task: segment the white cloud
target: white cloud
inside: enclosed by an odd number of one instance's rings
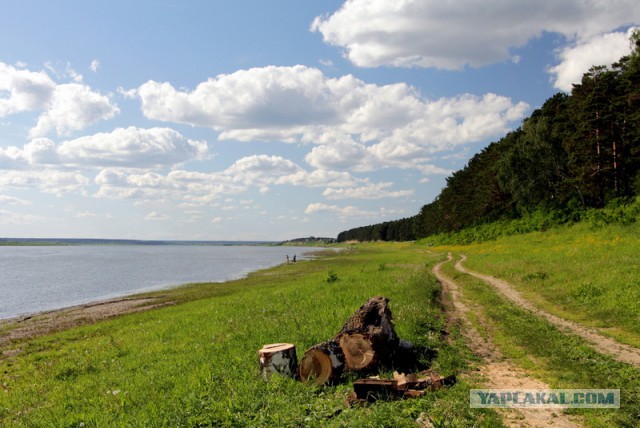
[[[180,170],[174,170],[165,175],[154,172],[143,172],[119,168],[105,168],[97,176],[95,181],[100,188],[95,196],[103,198],[130,198],[144,200],[183,200],[197,205],[204,204],[246,191],[251,187],[262,191],[270,186],[281,185],[312,187],[331,187],[354,186],[365,181],[354,178],[349,173],[322,170],[306,171],[291,161],[277,156],[254,155],[240,159],[226,169],[218,172],[200,172]]]
[[[138,88],[138,93],[142,101],[142,110],[147,117],[159,120],[178,122],[211,127],[218,130],[225,129],[245,130],[282,127],[289,129],[298,125],[305,125],[311,120],[322,120],[326,123],[330,123],[335,112],[331,110],[332,103],[328,99],[331,95],[323,83],[324,77],[319,70],[302,66],[286,67],[269,67],[238,71],[227,75],[220,75],[200,84],[194,91],[189,93],[178,91],[169,84],[150,81]]]
[[[163,214],[155,211],[150,213],[145,217],[146,222],[147,221],[166,221],[171,219],[171,217],[165,214]]]
[[[301,168],[291,161],[278,156],[258,155],[252,155],[252,156],[241,158],[224,171],[223,175],[228,177],[233,181],[237,183],[242,183],[246,185],[261,183],[262,185],[267,184],[273,184],[283,177],[289,176],[303,171]]]
[[[0,170],[5,169],[22,169],[27,167],[27,163],[24,158],[24,154],[23,150],[14,146],[10,146],[6,148],[0,147]]]
[[[89,68],[93,73],[97,73],[101,66],[100,62],[98,59],[94,59],[90,64]]]
[[[635,0],[541,0],[534,2],[526,0],[488,0],[481,2],[473,0],[461,0],[454,2],[445,2],[438,0],[411,0],[399,1],[377,0],[348,0],[332,15],[316,17],[310,29],[321,33],[326,43],[344,48],[344,55],[358,67],[375,67],[386,65],[401,67],[432,67],[446,69],[460,69],[467,65],[477,67],[507,60],[511,57],[509,49],[525,46],[528,41],[546,32],[559,33],[571,40],[586,40],[596,35],[640,21],[640,11]]]
[[[376,183],[359,187],[345,188],[329,188],[324,191],[323,194],[326,198],[335,200],[342,199],[373,199],[398,198],[410,196],[414,194],[414,190],[405,190],[391,191],[387,189],[393,185],[392,183]]]
[[[47,219],[43,217],[30,214],[18,213],[8,210],[0,209],[0,225],[23,225],[36,224],[41,223]]]
[[[179,133],[169,128],[156,128],[144,129],[133,127],[127,128],[118,128],[109,133],[101,133],[64,142],[60,145],[57,151],[63,163],[76,165],[119,166],[136,167],[140,168],[164,165],[173,165],[196,159],[206,159],[209,155],[206,141],[197,141],[188,139]]]
[[[30,138],[46,136],[54,129],[58,135],[68,135],[76,131],[84,129],[90,125],[102,120],[109,120],[119,113],[119,109],[111,103],[108,97],[91,90],[88,86],[75,83],[58,85],[52,95],[49,107],[39,118],[36,126],[30,130]]]
[[[28,201],[18,198],[5,195],[0,195],[0,204],[5,205],[29,205],[32,204]]]
[[[45,165],[64,167],[100,167],[115,166],[137,168],[145,168],[176,165],[192,160],[205,159],[209,156],[207,142],[188,139],[179,133],[169,128],[155,128],[145,129],[130,127],[128,128],[118,128],[108,133],[100,133],[71,140],[64,141],[58,145],[48,138],[37,138],[26,144],[22,150],[15,147],[0,150],[0,168],[14,168],[27,166],[34,167]]]
[[[0,63],[0,117],[20,112],[40,110],[46,108],[52,96],[56,86],[52,79],[44,72],[34,72],[27,70],[19,69],[1,62]]]
[[[320,70],[302,66],[257,68],[209,79],[190,92],[177,90],[168,83],[147,82],[137,90],[144,114],[151,119],[211,127],[220,132],[219,138],[246,141],[259,140],[318,144],[307,156],[306,161],[315,168],[324,169],[368,171],[386,167],[415,168],[428,160],[428,154],[453,149],[461,145],[480,141],[503,134],[516,122],[523,118],[528,109],[527,103],[513,103],[509,98],[491,94],[480,96],[465,94],[456,97],[434,100],[424,99],[414,87],[402,83],[381,86],[366,83],[350,75],[334,78],[326,78]]]
[[[342,207],[334,205],[329,205],[321,203],[313,203],[308,205],[305,210],[305,214],[312,215],[312,214],[327,213],[336,215],[341,218],[366,218],[378,216],[378,213],[370,211],[361,210],[356,207],[350,205],[348,206]]]
[[[553,77],[554,87],[565,92],[570,92],[574,83],[580,83],[583,75],[593,66],[603,65],[608,66],[619,60],[623,56],[627,55],[631,52],[630,37],[635,28],[631,28],[626,32],[615,32],[599,35],[590,39],[562,49],[558,55],[560,63],[549,70]]]
[[[67,193],[76,192],[84,192],[89,182],[88,178],[77,172],[60,171],[49,169],[35,171],[31,170],[27,171],[18,171],[14,170],[4,171],[0,171],[0,189],[7,188],[36,188],[45,193],[51,193],[59,196]]]
[[[119,111],[118,107],[112,103],[109,97],[92,90],[89,86],[81,84],[82,77],[68,65],[63,76],[69,78],[75,83],[56,84],[46,72],[42,71],[35,72],[17,68],[0,62],[0,117],[22,112],[41,112],[36,125],[29,132],[31,138],[42,137],[53,131],[60,135],[68,135],[76,131],[81,130],[99,121],[113,118]],[[46,65],[49,70],[56,71],[51,65]]]

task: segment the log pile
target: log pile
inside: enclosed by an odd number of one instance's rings
[[[320,385],[337,383],[345,371],[356,372],[360,374],[371,374],[383,367],[401,367],[408,361],[414,361],[406,366],[414,365],[417,360],[412,343],[398,338],[393,325],[391,312],[388,306],[389,299],[381,296],[371,298],[354,313],[332,339],[312,346],[304,353],[298,368],[295,347],[291,344],[276,344],[266,345],[259,351],[261,372],[266,380],[274,372],[298,378],[302,381]],[[382,398],[400,398],[419,397],[428,389],[435,389],[455,383],[455,376],[442,377],[432,371],[424,371],[418,374],[402,374],[395,371],[393,379],[366,378],[354,382],[354,391],[349,403],[370,402]]]
[[[378,296],[370,299],[355,312],[347,321],[339,332],[329,341],[311,347],[304,355],[300,364],[299,374],[302,381],[314,380],[317,384],[333,383],[340,377],[344,370],[357,371],[364,373],[373,372],[382,365],[389,364],[400,343],[392,322],[392,315],[388,306],[389,298]]]

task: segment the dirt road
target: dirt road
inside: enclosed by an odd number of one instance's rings
[[[611,338],[598,333],[595,331],[577,323],[553,315],[536,307],[529,301],[524,298],[513,286],[502,280],[467,269],[461,264],[466,260],[466,256],[462,255],[460,260],[456,261],[455,268],[459,271],[481,279],[489,284],[502,295],[513,303],[522,308],[529,311],[538,316],[563,329],[579,336],[588,341],[597,352],[609,355],[621,362],[627,363],[640,368],[640,349],[624,344],[618,342]]]
[[[461,291],[457,284],[443,274],[441,270],[442,265],[451,261],[452,258],[450,254],[448,260],[440,263],[434,267],[433,272],[443,286],[443,293],[447,301],[451,318],[460,321],[464,326],[463,333],[470,349],[485,361],[479,368],[482,377],[486,379],[485,387],[489,389],[507,389],[511,390],[534,389],[549,389],[548,385],[541,381],[531,377],[522,369],[506,360],[489,337],[482,337],[468,319],[469,308],[461,301]],[[564,428],[581,426],[577,417],[567,415],[557,410],[547,409],[507,409],[501,410],[505,425],[513,427],[557,427]],[[476,314],[480,325],[487,323],[480,314]]]

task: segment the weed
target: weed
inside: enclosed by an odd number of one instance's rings
[[[333,271],[329,271],[328,276],[326,280],[327,283],[333,283],[339,281],[339,278],[337,274]]]

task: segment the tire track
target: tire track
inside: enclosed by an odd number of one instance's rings
[[[485,275],[465,268],[462,264],[466,259],[466,255],[461,255],[461,258],[456,262],[455,267],[458,271],[475,277],[481,279],[489,284],[504,297],[521,308],[529,311],[566,331],[568,331],[581,337],[589,342],[590,346],[598,352],[611,356],[618,361],[632,365],[637,368],[640,368],[640,349],[619,342],[573,321],[567,320],[551,314],[535,306],[525,298],[507,282],[489,275]]]
[[[485,386],[490,389],[508,389],[512,390],[531,389],[550,389],[545,383],[529,376],[524,370],[505,359],[492,341],[488,338],[481,336],[469,320],[467,313],[471,310],[461,301],[461,291],[457,284],[442,273],[441,267],[453,259],[450,253],[448,259],[435,265],[432,271],[442,285],[444,294],[450,306],[449,314],[452,319],[460,322],[464,325],[463,334],[470,349],[477,355],[483,358],[484,362],[479,368],[480,374],[486,379]],[[582,426],[571,417],[555,409],[496,409],[503,414],[503,422],[509,427],[549,427],[570,428]],[[480,324],[484,322],[478,314]]]

